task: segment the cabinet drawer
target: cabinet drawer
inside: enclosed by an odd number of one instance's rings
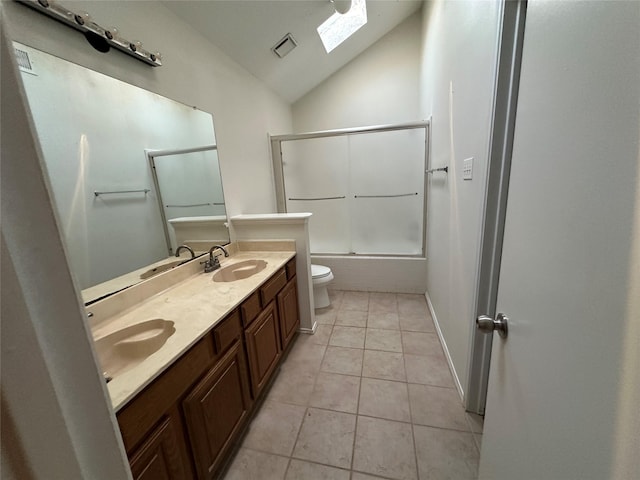
[[[275,297],[280,290],[286,285],[287,281],[285,269],[283,268],[278,272],[267,282],[260,288],[260,294],[261,300],[263,307],[266,307]]]
[[[295,257],[289,261],[286,265],[286,270],[287,280],[289,280],[295,276],[296,274],[296,259]]]
[[[241,337],[242,331],[239,314],[237,310],[236,310],[228,316],[218,325],[214,328],[213,332],[215,351],[218,355],[224,352],[236,339]]]
[[[255,291],[247,300],[245,300],[242,304],[240,308],[243,325],[245,328],[248,327],[261,311],[260,297],[259,292]]]

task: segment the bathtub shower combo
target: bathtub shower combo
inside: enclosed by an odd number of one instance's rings
[[[330,305],[326,287],[334,278],[332,269],[320,263],[339,265],[343,259],[353,265],[354,258],[366,258],[370,263],[374,258],[403,260],[410,259],[424,259],[425,243],[426,179],[428,123],[337,130],[271,137],[279,212],[312,212],[309,227],[315,307],[320,308]]]

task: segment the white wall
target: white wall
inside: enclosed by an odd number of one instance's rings
[[[163,53],[163,67],[153,68],[117,51],[102,54],[93,49],[81,34],[16,2],[3,2],[3,13],[11,27],[10,32],[12,39],[162,95],[209,112],[213,114],[228,213],[232,215],[241,213],[275,211],[275,198],[272,183],[272,172],[266,132],[288,132],[292,131],[290,106],[263,84],[158,2],[136,2],[128,1],[112,2],[79,0],[71,2],[75,11],[87,10],[97,23],[106,26],[115,25],[124,36],[133,40],[140,40],[147,49]]]
[[[481,207],[484,199],[496,60],[500,8],[499,1],[455,1],[435,0],[424,5],[420,94],[421,116],[432,116],[431,167],[449,166],[449,174],[436,173],[430,176],[427,221],[427,293],[438,325],[455,371],[459,387],[467,385],[469,340],[473,321],[473,310],[482,214]],[[474,158],[472,181],[462,181],[462,161],[470,157]]]
[[[304,132],[342,128],[410,122],[423,119],[418,108],[421,18],[419,12],[410,17],[309,93],[292,105],[293,122],[293,132]]]

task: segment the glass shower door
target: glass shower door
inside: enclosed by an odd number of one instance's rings
[[[423,255],[424,231],[426,127],[422,126],[383,130],[342,133],[333,133],[322,136],[281,141],[281,147],[286,212],[309,212],[313,214],[309,222],[311,251],[318,254],[406,255]]]
[[[282,143],[282,158],[285,188],[286,212],[309,212],[313,214],[309,223],[311,251],[315,253],[334,253],[339,254],[350,253],[349,177],[348,158],[348,136],[336,136],[288,141]]]
[[[350,176],[353,195],[351,233],[352,251],[358,254],[399,255],[419,255],[423,253],[424,189],[425,149],[426,132],[424,128],[417,128],[353,135],[349,137]]]

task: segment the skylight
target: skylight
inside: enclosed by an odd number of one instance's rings
[[[367,23],[366,0],[352,0],[351,8],[345,14],[335,13],[321,25],[317,29],[327,53],[329,53],[358,30]]]

